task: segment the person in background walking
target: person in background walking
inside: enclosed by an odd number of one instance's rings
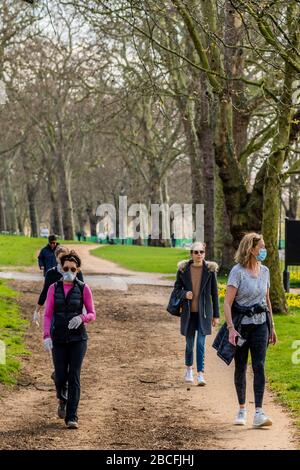
[[[268,343],[275,344],[277,340],[272,313],[272,308],[269,295],[270,283],[269,269],[260,263],[267,257],[267,252],[262,235],[252,232],[245,235],[241,241],[235,256],[236,265],[230,270],[224,302],[224,310],[227,327],[229,331],[229,342],[236,347],[235,356],[235,369],[234,378],[237,396],[240,407],[235,420],[235,425],[245,425],[247,416],[246,403],[246,375],[249,351],[251,355],[254,381],[255,412],[252,426],[257,428],[272,425],[272,421],[264,412],[262,408],[265,385],[265,372],[264,367]],[[239,332],[235,330],[236,318],[241,319]],[[237,341],[239,336],[243,343],[239,346]]]
[[[76,277],[81,265],[81,261],[76,252],[72,251],[61,257],[61,263],[63,274],[63,279],[50,286],[47,296],[44,323],[44,346],[47,352],[52,352],[55,374],[55,381],[58,404],[58,414],[60,418],[64,418],[67,427],[71,429],[78,429],[77,411],[80,398],[80,375],[82,363],[87,349],[87,336],[85,324],[95,320],[96,316],[93,300],[92,293],[88,285],[81,282]],[[65,385],[68,381],[68,396],[64,396]],[[82,315],[83,305],[86,309],[86,313]]]
[[[82,237],[81,231],[78,231],[76,234],[77,238],[80,243],[81,240],[81,235]]]
[[[175,235],[173,232],[171,235],[171,244],[174,249],[176,246],[176,240]]]
[[[218,291],[216,274],[218,267],[216,262],[205,261],[205,244],[201,242],[194,242],[190,250],[191,259],[182,261],[178,263],[178,270],[174,289],[178,291],[178,296],[181,296],[183,290],[185,293],[185,299],[182,305],[183,310],[180,317],[181,325],[181,334],[186,337],[185,361],[186,368],[185,379],[186,382],[194,383],[193,372],[192,368],[193,362],[195,336],[197,331],[196,353],[197,365],[197,385],[202,386],[207,385],[204,376],[205,342],[206,335],[210,335],[212,331],[212,326],[218,325],[219,321],[219,310]]]
[[[45,277],[48,270],[56,266],[57,263],[55,255],[55,251],[58,245],[57,239],[56,235],[50,235],[48,238],[48,243],[40,252],[38,258],[39,269],[43,271],[44,278]]]

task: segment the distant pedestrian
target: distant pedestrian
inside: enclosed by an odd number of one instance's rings
[[[100,232],[98,236],[98,240],[101,245],[104,241],[105,239],[105,235],[104,232]]]
[[[173,232],[171,235],[171,244],[174,249],[176,246],[176,240],[175,235]]]
[[[81,240],[81,235],[82,237],[81,231],[78,231],[76,234],[77,238],[80,243]]]
[[[48,270],[56,266],[57,262],[55,254],[56,249],[59,244],[57,241],[57,236],[53,234],[48,237],[48,243],[40,252],[38,258],[39,269],[43,271],[44,278],[45,277]]]

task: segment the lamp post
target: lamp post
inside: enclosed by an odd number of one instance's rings
[[[283,281],[285,292],[287,292],[288,293],[290,289],[290,274],[288,270],[287,259],[286,253],[287,243],[287,226],[289,218],[285,217],[285,260],[284,264]]]
[[[287,227],[289,222],[289,218],[287,217],[285,217],[285,259],[283,277],[283,282],[285,291],[288,293],[290,289],[290,274],[288,269],[287,258],[287,234],[288,232]],[[298,170],[293,170],[289,172],[286,173],[291,174],[300,174],[300,171]]]

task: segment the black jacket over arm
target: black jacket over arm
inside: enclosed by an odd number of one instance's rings
[[[260,313],[265,311],[267,315],[267,324],[269,332],[269,340],[273,330],[272,323],[269,310],[267,305],[263,304],[255,304],[252,306],[246,307],[241,306],[236,302],[234,302],[231,309],[232,313],[232,321],[235,329],[240,335],[241,333],[242,320],[247,312],[256,313]],[[212,345],[213,348],[217,350],[217,354],[228,366],[232,361],[236,352],[237,346],[232,345],[229,341],[229,332],[227,327],[227,323],[225,322],[220,329]]]

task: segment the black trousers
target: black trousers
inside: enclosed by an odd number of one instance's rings
[[[67,343],[61,343],[53,342],[53,346],[52,353],[55,371],[55,381],[57,396],[58,399],[66,403],[66,422],[70,420],[78,421],[77,410],[80,398],[80,375],[82,363],[87,349],[87,343],[86,339],[81,341],[75,341]],[[68,397],[65,393],[65,385],[68,381]]]
[[[250,350],[254,380],[254,387],[255,407],[262,407],[263,398],[265,387],[265,373],[264,369],[266,353],[268,344],[269,332],[266,321],[265,323],[258,325],[242,325],[241,330],[241,336],[246,339],[246,343],[242,347],[237,346],[235,356],[235,369],[234,380],[239,403],[241,405],[245,404],[246,396],[246,374],[249,351]]]

